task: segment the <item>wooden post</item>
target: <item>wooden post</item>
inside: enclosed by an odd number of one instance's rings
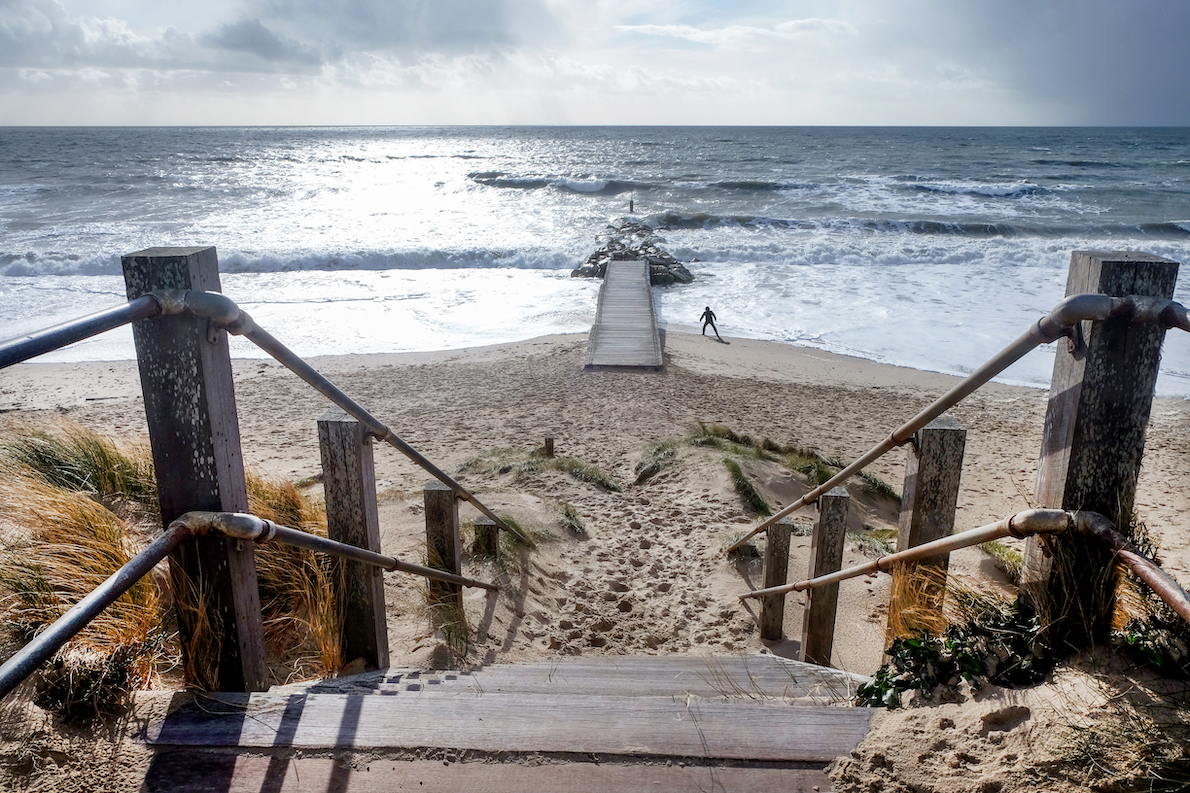
[[[461,543],[459,527],[458,502],[453,489],[438,480],[431,480],[424,486],[424,496],[427,540],[427,566],[461,575]],[[435,603],[455,603],[461,607],[462,603],[461,585],[443,582],[429,581],[431,601]]]
[[[781,586],[787,583],[790,542],[793,526],[791,519],[783,518],[769,528],[767,534],[764,562],[764,588]],[[763,640],[780,641],[783,637],[783,623],[785,603],[785,593],[764,596],[761,607],[760,624],[760,635]]]
[[[544,440],[544,456],[551,459],[554,455],[554,436],[546,436]]]
[[[953,531],[965,445],[966,431],[958,421],[944,414],[928,424],[918,432],[908,450],[897,544],[897,552],[949,536]],[[937,632],[945,593],[944,576],[949,564],[949,553],[943,553],[922,561],[898,565],[894,571],[889,609],[887,637],[890,641],[900,635],[926,630]],[[902,610],[911,605],[912,611]]]
[[[373,455],[372,436],[363,425],[340,408],[332,406],[317,420],[329,538],[379,553],[381,551]],[[341,643],[344,663],[361,657],[369,667],[380,669],[389,666],[389,656],[383,572],[381,568],[335,557],[335,580],[343,617]]]
[[[813,530],[808,578],[818,577],[841,569],[850,496],[844,487],[836,487],[820,497],[818,502],[819,518]],[[835,583],[806,591],[803,624],[802,661],[830,666],[832,652],[839,584]]]
[[[497,561],[499,560],[499,546],[498,527],[492,519],[484,515],[476,517],[472,551],[475,556],[489,557]]]
[[[228,344],[225,332],[208,333],[208,322],[183,313],[137,321],[133,327],[148,426],[158,486],[161,516],[165,526],[189,510],[246,512],[248,506]],[[169,558],[174,579],[179,584],[177,617],[188,684],[222,691],[247,691],[268,689],[260,606],[252,544],[214,537],[197,539],[183,546]],[[153,248],[121,257],[129,300],[158,289],[220,291],[217,256],[214,247],[197,248]],[[207,606],[210,628],[200,630],[193,593]]]
[[[1098,511],[1116,522],[1118,530],[1128,535],[1164,332],[1158,324],[1130,324],[1127,318],[1081,323],[1082,345],[1061,343],[1055,361],[1038,472],[1036,498],[1038,507]],[[1052,641],[1076,650],[1107,639],[1114,605],[1115,578],[1110,551],[1079,536],[1063,536],[1043,541],[1033,538],[1027,543],[1021,588],[1027,601],[1035,608]],[[1146,253],[1074,251],[1072,255],[1066,294],[1102,293],[1114,296],[1138,295],[1172,298],[1179,264]]]

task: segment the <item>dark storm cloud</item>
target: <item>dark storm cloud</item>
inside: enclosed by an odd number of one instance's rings
[[[1001,0],[964,3],[918,0],[895,5],[881,21],[877,54],[899,63],[938,61],[992,78],[997,84],[1038,107],[1049,108],[1066,123],[1117,125],[1190,125],[1190,61],[1184,53],[1186,35],[1190,32],[1190,3],[1183,0]]]
[[[1010,0],[1003,4],[1004,13],[986,14],[978,21],[981,28],[998,32],[1004,63],[1018,88],[1067,107],[1084,123],[1131,124],[1190,124],[1190,61],[1185,54],[1186,38],[1190,31],[1190,4],[1182,0],[1132,0],[1128,2],[1097,0],[1053,0],[1041,3]]]
[[[268,62],[315,65],[321,62],[320,55],[310,48],[290,39],[283,39],[264,26],[259,19],[248,19],[221,26],[216,32],[200,36],[199,42],[206,47],[253,55]]]

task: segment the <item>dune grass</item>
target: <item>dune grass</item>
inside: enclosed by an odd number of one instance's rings
[[[562,515],[561,519],[563,527],[567,529],[574,535],[584,538],[588,536],[586,525],[578,511],[573,505],[567,502],[563,502],[561,506],[562,508]]]
[[[806,476],[814,486],[820,486],[848,466],[843,460],[833,457],[826,457],[811,449],[795,444],[780,444],[765,436],[759,438],[739,433],[724,425],[698,422],[690,438],[691,445],[724,449],[739,455],[776,462],[791,470],[796,471]],[[895,488],[880,478],[865,471],[860,471],[857,475],[866,491],[874,495],[890,499],[899,504],[902,496]]]
[[[45,424],[15,426],[0,438],[0,518],[19,533],[0,553],[0,631],[11,641],[22,644],[52,622],[134,556],[160,529],[152,461],[147,445],[117,441],[60,418]],[[204,609],[205,597],[188,582],[176,581],[162,569],[142,579],[65,646],[38,676],[39,702],[69,716],[115,709],[129,691],[151,685],[156,675],[177,665],[182,651],[173,632],[172,605],[192,610],[192,622],[199,627],[185,656],[193,657],[218,634],[218,616]],[[280,544],[257,546],[256,555],[269,664],[275,678],[282,681],[334,672],[339,666],[341,619],[331,583],[334,567],[328,558]],[[249,509],[264,518],[325,536],[325,515],[291,484],[248,473]],[[188,678],[201,687],[213,683],[215,671],[190,668]]]
[[[678,442],[673,438],[647,445],[640,459],[634,467],[635,485],[640,485],[657,474],[665,467],[672,464],[676,461],[676,448]]]
[[[551,470],[566,473],[576,480],[593,484],[611,492],[622,492],[622,485],[598,466],[569,456],[546,457],[541,449],[529,451],[502,447],[487,451],[468,460],[460,468],[460,472],[471,472],[492,475],[511,473],[518,479],[540,471]]]
[[[32,475],[19,476],[7,470],[0,488],[0,515],[27,532],[24,538],[0,552],[0,588],[7,594],[0,607],[0,629],[12,642],[26,643],[131,559],[135,551],[121,520],[88,495],[60,488]],[[158,669],[172,665],[164,646],[169,635],[161,618],[161,595],[152,577],[142,578],[60,650],[39,676],[36,700],[41,706],[69,716],[109,712],[131,691],[149,685]]]
[[[730,458],[724,458],[723,462],[727,469],[735,489],[749,509],[755,514],[764,517],[772,515],[772,508],[756,489],[751,480],[742,469],[738,462]]]

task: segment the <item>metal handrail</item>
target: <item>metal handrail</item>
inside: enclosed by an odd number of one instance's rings
[[[483,504],[463,486],[436,466],[320,373],[262,328],[232,300],[219,293],[185,290],[162,290],[151,293],[161,302],[164,314],[190,313],[195,316],[209,318],[214,325],[236,335],[241,335],[255,344],[361,423],[377,438],[393,446],[437,479],[452,489],[458,497],[467,501],[489,518],[501,529],[510,533],[526,545],[533,546],[532,540],[511,527]]]
[[[188,512],[174,521],[144,549],[19,650],[0,667],[0,699],[4,698],[43,663],[48,660],[67,642],[185,541],[201,536],[221,535],[234,539],[258,543],[274,541],[322,552],[393,571],[400,571],[444,582],[497,591],[499,586],[452,573],[406,562],[347,544],[313,535],[245,513]]]
[[[734,551],[751,538],[800,508],[816,502],[821,495],[838,486],[889,451],[910,441],[918,431],[1038,346],[1072,334],[1073,327],[1080,321],[1127,317],[1133,323],[1156,322],[1168,329],[1175,327],[1190,331],[1190,317],[1185,307],[1175,301],[1145,296],[1113,297],[1100,294],[1085,294],[1067,297],[1046,316],[1039,320],[1025,333],[969,376],[836,475],[764,520],[727,548],[727,553]]]
[[[145,295],[124,305],[102,311],[28,335],[7,340],[0,344],[0,369],[19,363],[109,330],[140,320],[160,315],[162,311],[159,301],[151,295]]]
[[[943,553],[1009,536],[1020,538],[1041,534],[1058,534],[1073,530],[1093,537],[1113,550],[1124,565],[1147,585],[1185,620],[1190,624],[1190,594],[1124,536],[1117,532],[1109,519],[1098,513],[1087,511],[1068,512],[1064,510],[1034,509],[1021,512],[995,523],[949,536],[842,570],[798,582],[752,591],[738,596],[742,600],[820,587],[859,576],[891,571],[897,564],[921,560]]]
[[[159,290],[145,294],[124,306],[101,312],[30,335],[0,343],[0,369],[108,330],[139,320],[157,316],[187,313],[210,320],[214,328],[247,338],[365,426],[371,434],[394,447],[493,521],[499,529],[508,532],[530,547],[535,545],[531,539],[507,524],[458,482],[440,469],[273,336],[262,329],[233,301],[222,294],[195,290]]]

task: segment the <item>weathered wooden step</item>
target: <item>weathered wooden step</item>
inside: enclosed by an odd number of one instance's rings
[[[495,665],[467,672],[454,671],[386,670],[289,689],[322,693],[368,693],[411,696],[469,696],[482,693],[519,693],[634,696],[684,696],[690,694],[705,698],[778,699],[794,704],[829,704],[849,699],[863,678],[835,670],[766,655],[702,658],[663,657],[570,659],[511,665]]]
[[[705,790],[720,793],[811,793],[830,790],[830,780],[822,770],[797,768],[698,766],[577,762],[543,764],[471,762],[445,762],[433,760],[371,760],[355,767],[341,760],[326,758],[292,758],[241,756],[192,751],[165,752],[155,758],[142,790],[146,793],[260,793],[265,790],[274,793],[387,793],[391,791],[416,791],[420,793],[520,793],[537,790],[552,793],[589,793],[593,790],[621,793],[663,793]]]
[[[796,707],[756,700],[709,700],[694,696],[634,697],[486,693],[468,697],[403,698],[369,695],[264,693],[205,697],[170,714],[162,723],[149,726],[145,740],[159,746],[186,746],[338,748],[438,748],[494,752],[591,753],[595,754],[824,763],[851,750],[868,732],[871,710],[851,707]]]

